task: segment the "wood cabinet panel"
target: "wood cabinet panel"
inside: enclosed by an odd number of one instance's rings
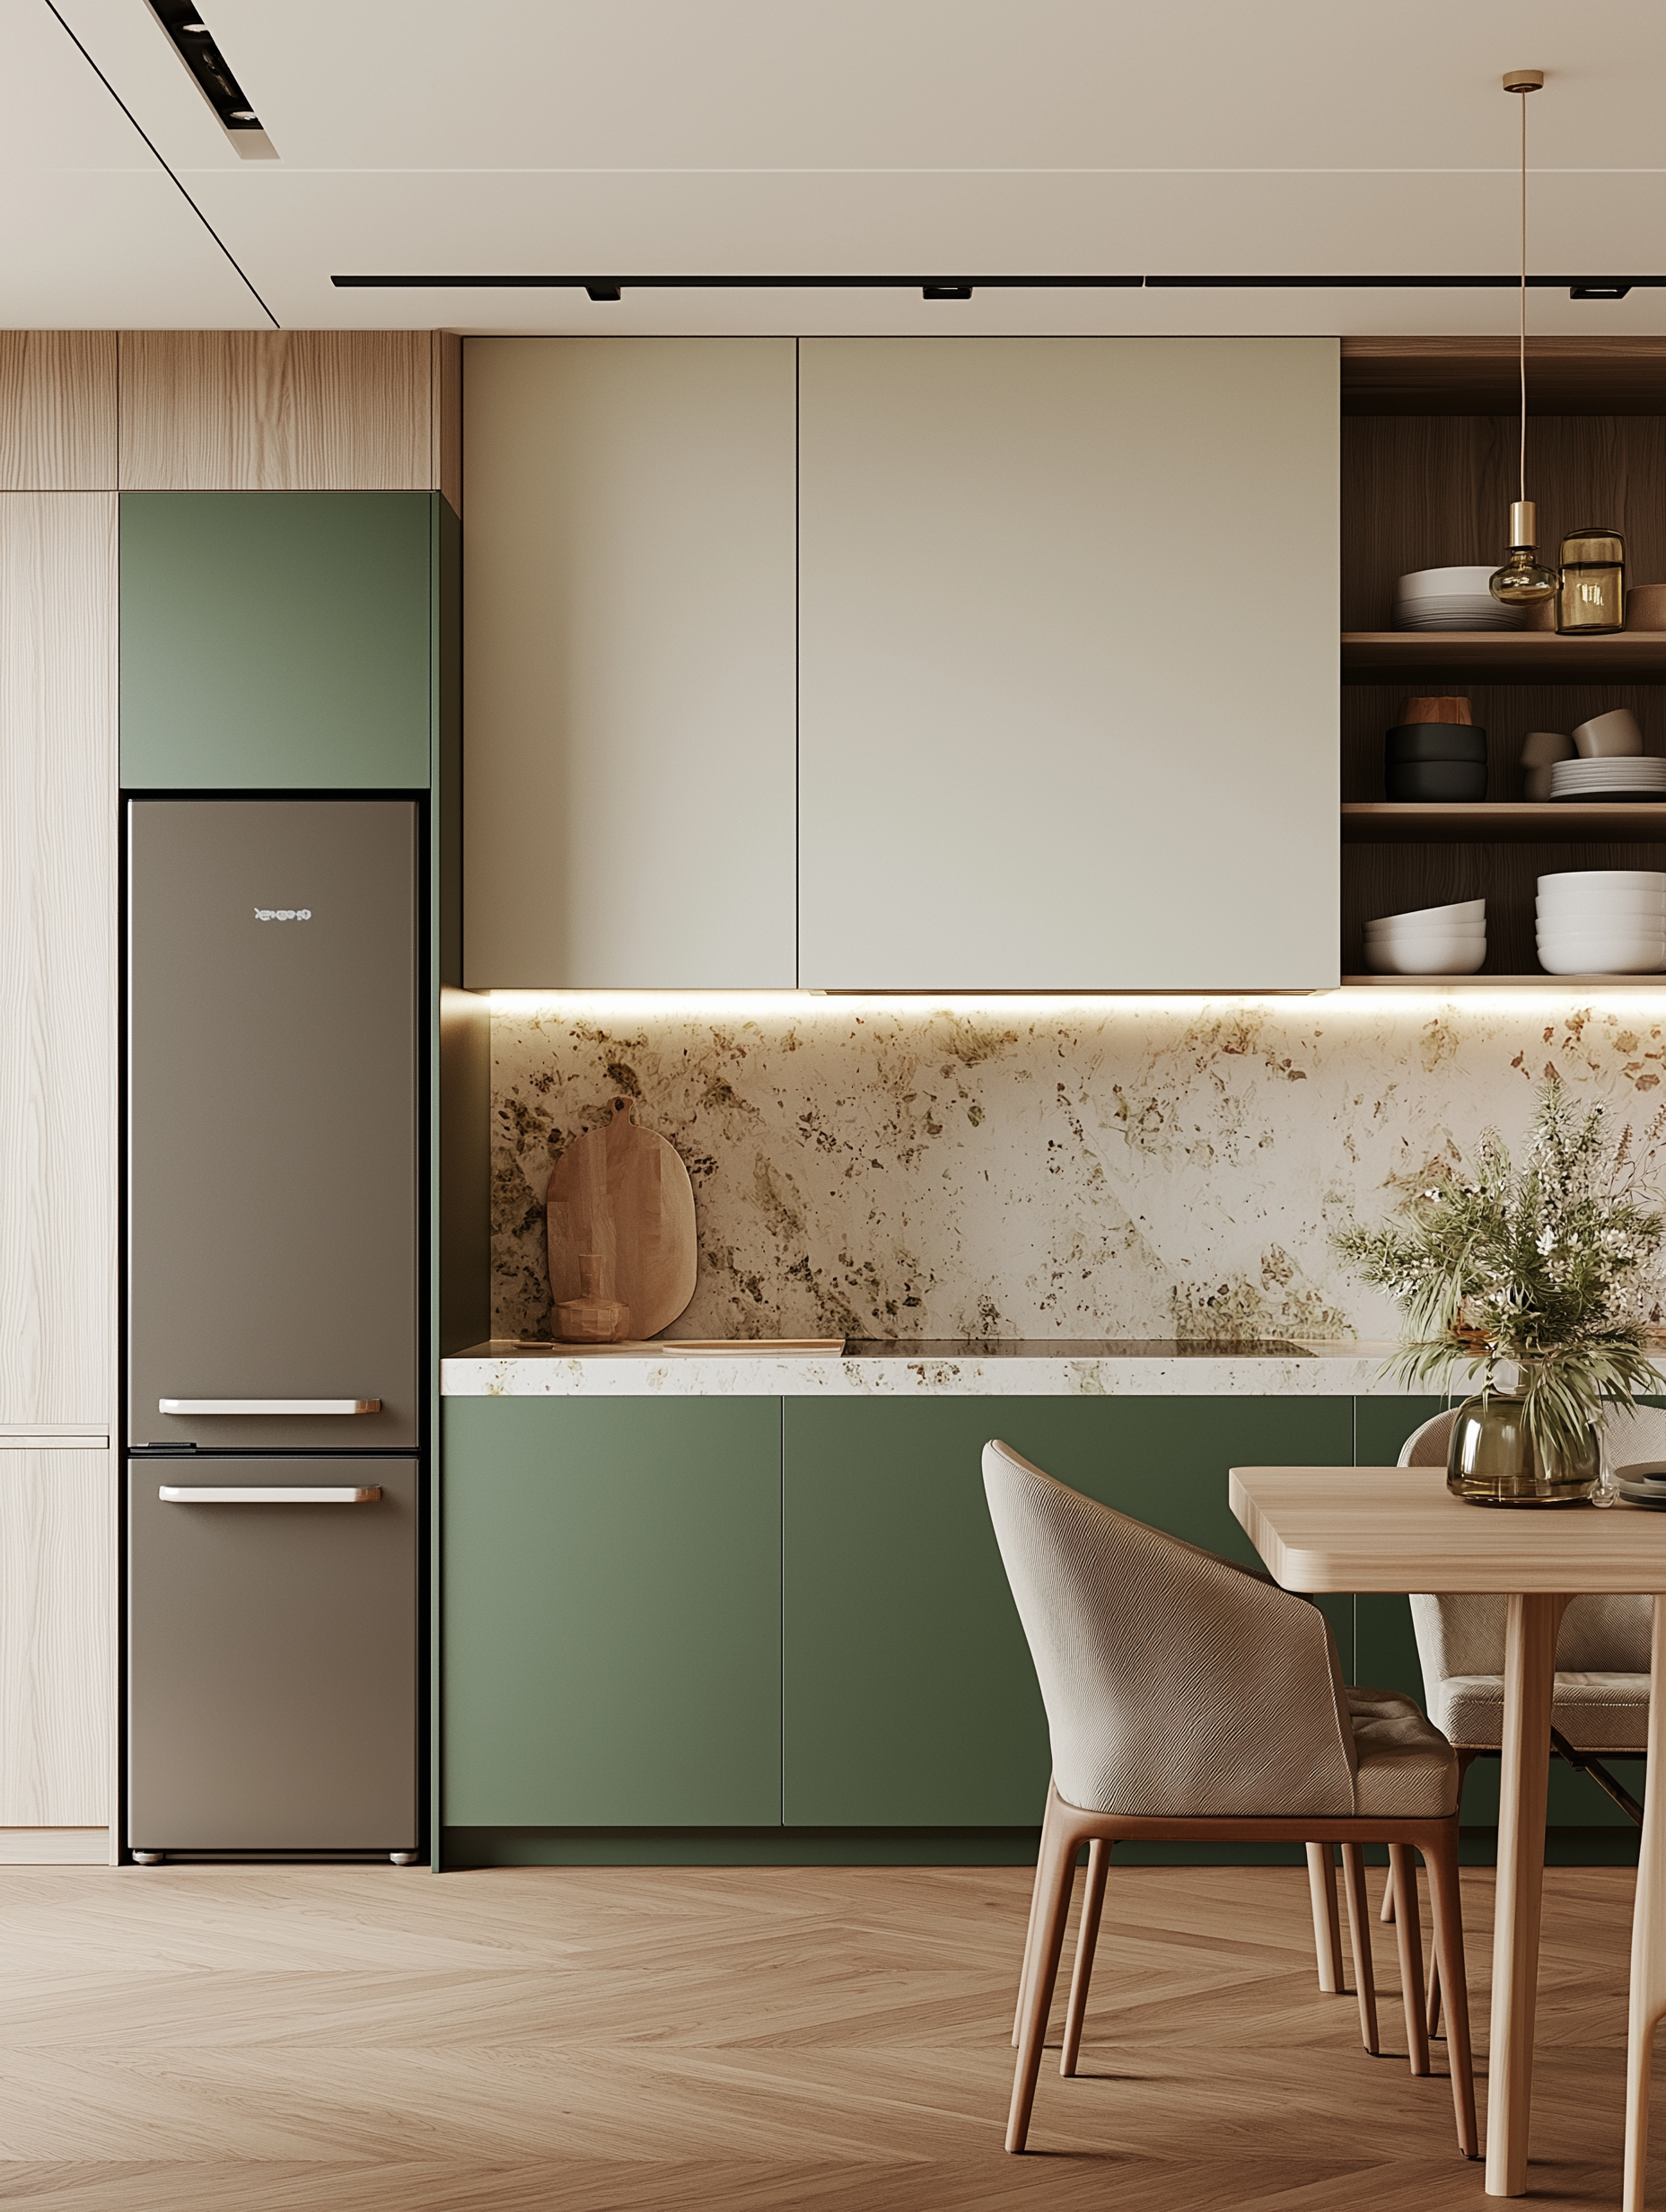
[[[465,584],[465,980],[470,988],[791,988],[795,981],[794,345],[783,338],[493,338],[465,342],[469,552]]]
[[[111,332],[0,331],[0,492],[113,490],[117,483],[117,337]]]
[[[108,1825],[110,1814],[112,1708],[111,1637],[114,1614],[113,1455],[109,1452],[0,1450],[0,1829],[74,1829]],[[67,1850],[62,1839],[41,1847],[44,1856],[61,1859]],[[27,1841],[14,1838],[0,1861],[27,1852]]]
[[[807,988],[1308,988],[1337,983],[1338,374],[1336,341],[1316,339],[804,339],[800,375],[800,973]]]
[[[780,1821],[780,1409],[776,1399],[582,1401],[456,1399],[444,1401],[443,1497],[443,1820],[450,1826],[773,1826]]]
[[[0,495],[0,1423],[111,1426],[115,1396],[117,1199],[118,816],[115,674],[117,501],[113,493]]]
[[[434,461],[433,339],[428,332],[123,332],[120,343],[120,488],[127,490],[425,490],[433,487]]]
[[[1061,1480],[1175,1535],[1259,1566],[1227,1502],[1227,1470],[1232,1463],[1346,1462],[1353,1434],[1351,1400],[1238,1399],[785,1400],[784,1800],[789,1825],[1017,1826],[1039,1821],[1049,1766],[1045,1719],[1030,1660],[995,1540],[981,1483],[981,1447],[995,1434]],[[1327,1602],[1346,1673],[1352,1659],[1351,1600]]]

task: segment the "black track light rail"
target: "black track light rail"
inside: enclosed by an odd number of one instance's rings
[[[1520,274],[1500,275],[1028,275],[905,276],[894,275],[665,275],[597,276],[499,273],[495,274],[345,274],[331,276],[331,285],[343,289],[425,289],[582,290],[597,301],[617,301],[622,290],[837,290],[864,289],[919,291],[928,297],[964,300],[979,289],[1100,290],[1180,289],[1251,290],[1518,289]],[[1666,276],[1529,276],[1530,289],[1565,290],[1576,298],[1620,299],[1632,289],[1666,288]]]

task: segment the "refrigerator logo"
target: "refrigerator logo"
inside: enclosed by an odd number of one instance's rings
[[[256,918],[263,922],[310,921],[312,917],[311,909],[274,909],[256,908],[254,911]]]

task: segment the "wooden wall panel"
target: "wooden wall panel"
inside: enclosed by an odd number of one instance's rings
[[[47,490],[110,490],[117,483],[117,338],[110,332],[4,331],[0,333],[0,492]]]
[[[115,1611],[111,1452],[0,1450],[0,1829],[72,1829],[108,1825],[110,1818],[111,1646]],[[45,1848],[52,1857],[66,1853],[62,1841]],[[16,1856],[20,1845],[15,1837],[1,1858]]]
[[[430,489],[434,481],[434,341],[429,332],[128,332],[120,341],[120,487],[165,490]]]
[[[0,1423],[79,1424],[108,1431],[116,1402],[118,812],[116,720],[116,496],[112,493],[0,495]]]

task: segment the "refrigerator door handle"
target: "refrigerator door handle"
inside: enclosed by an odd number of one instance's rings
[[[353,1505],[380,1502],[382,1496],[381,1486],[351,1487],[315,1486],[183,1487],[159,1485],[159,1497],[162,1502],[184,1504]]]
[[[161,1398],[157,1405],[161,1413],[180,1416],[349,1416],[375,1414],[382,1410],[380,1398],[351,1399],[189,1399]]]

